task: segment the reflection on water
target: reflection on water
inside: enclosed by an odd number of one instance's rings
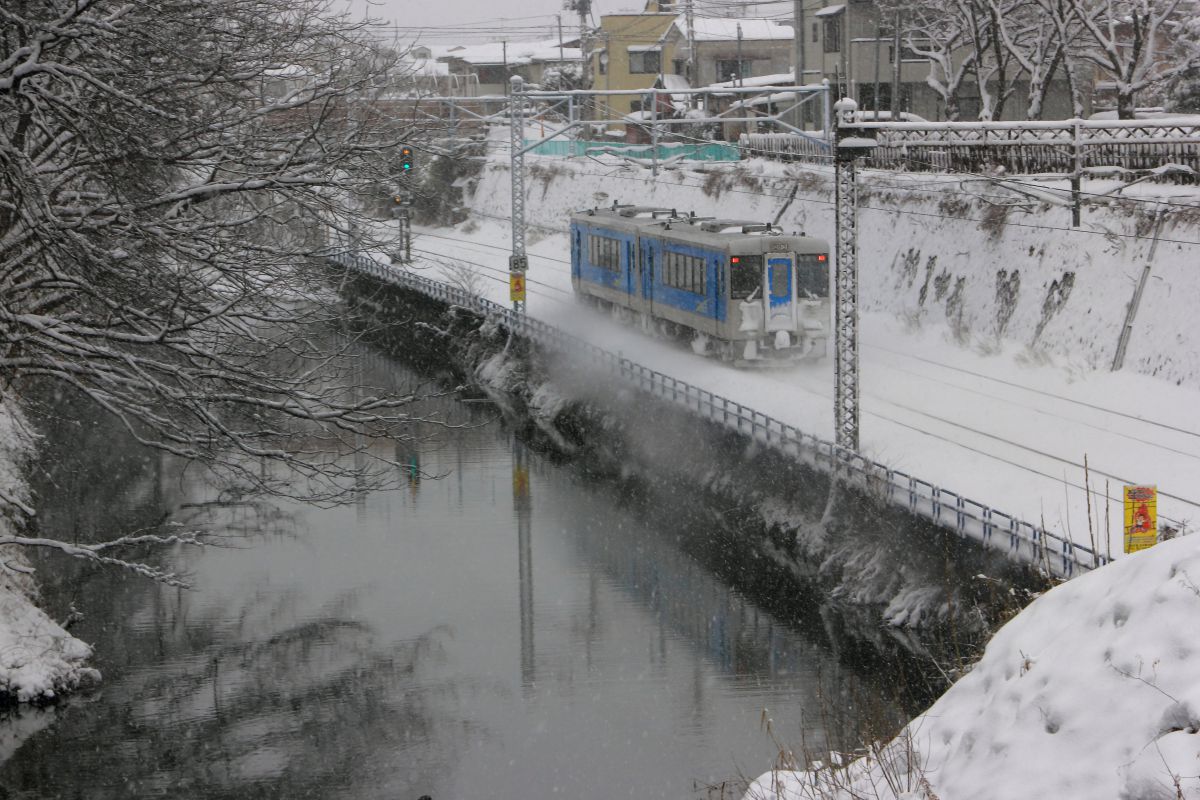
[[[816,615],[801,623],[782,620],[724,584],[710,569],[712,535],[702,517],[682,509],[668,522],[650,522],[644,505],[527,451],[479,407],[438,400],[435,407],[453,426],[431,438],[381,446],[396,464],[399,489],[365,494],[349,506],[329,509],[220,502],[198,476],[152,455],[133,453],[144,469],[108,488],[111,501],[97,517],[113,529],[165,507],[178,518],[248,534],[227,547],[175,551],[164,556],[193,576],[195,590],[177,590],[66,565],[46,589],[60,609],[71,601],[87,615],[75,633],[95,644],[106,680],[99,694],[60,706],[53,724],[33,733],[0,770],[0,785],[9,797],[386,798],[533,798],[692,797],[703,787],[769,767],[777,749],[759,727],[766,707],[779,740],[821,744],[829,720],[869,698],[895,716],[874,678],[847,666]],[[59,535],[77,525],[66,490],[43,499],[60,510],[48,521]],[[64,488],[107,481],[100,461],[81,467]],[[129,446],[96,441],[109,456]]]

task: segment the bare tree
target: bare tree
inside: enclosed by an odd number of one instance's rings
[[[1026,113],[1026,119],[1040,119],[1052,79],[1065,60],[1068,40],[1059,36],[1062,28],[1054,17],[1054,6],[1062,4],[1056,0],[1016,0],[986,0],[993,27],[993,45],[1002,48],[1012,61],[1018,78],[1021,72],[1028,76],[1029,86]],[[1010,92],[1015,81],[1009,81]]]
[[[928,60],[930,70],[925,82],[942,98],[947,120],[958,121],[960,113],[960,95],[963,84],[974,68],[979,54],[973,49],[966,47],[972,42],[969,21],[963,5],[970,0],[885,0],[879,5],[884,16],[898,15],[905,46],[910,54]]]
[[[979,117],[984,120],[999,120],[1007,103],[1015,91],[1017,82],[1025,66],[1005,44],[1002,31],[1006,20],[1019,13],[1024,0],[968,0],[961,5],[963,15],[968,23],[969,38],[975,54],[974,69],[981,105]]]
[[[320,501],[334,501],[364,484],[363,469],[322,453],[355,447],[403,422],[410,397],[355,386],[354,373],[314,331],[339,313],[326,288],[329,229],[356,246],[371,246],[373,225],[355,209],[360,190],[387,181],[384,157],[408,131],[391,119],[383,90],[390,65],[360,28],[328,12],[323,0],[168,0],[148,4],[114,0],[11,0],[0,5],[0,390],[9,398],[32,395],[27,389],[38,381],[84,396],[120,420],[137,440],[206,466],[257,489]],[[264,461],[287,469],[262,469]]]
[[[1137,93],[1162,83],[1200,63],[1200,38],[1194,24],[1200,7],[1195,0],[1065,0],[1079,28],[1083,56],[1111,78],[1116,88],[1118,118],[1133,120]]]

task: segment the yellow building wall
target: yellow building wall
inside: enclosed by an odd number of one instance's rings
[[[593,90],[628,90],[631,94],[611,97],[598,96],[595,119],[619,120],[631,111],[631,101],[640,99],[641,91],[652,88],[660,73],[630,73],[628,47],[655,45],[677,17],[675,13],[647,13],[632,15],[606,15],[601,18],[601,31],[592,62]],[[675,46],[666,43],[661,53],[660,71],[670,72]],[[609,55],[606,74],[600,72],[600,49],[606,50]]]

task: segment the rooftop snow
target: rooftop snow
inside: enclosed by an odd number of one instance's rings
[[[557,41],[549,41],[521,43],[513,42],[505,44],[500,42],[466,46],[455,48],[439,55],[438,60],[454,58],[473,65],[520,65],[535,62],[560,62],[560,49]],[[579,48],[561,48],[563,61],[582,61],[582,52]]]
[[[793,39],[793,28],[770,19],[755,18],[741,19],[727,18],[695,17],[693,22],[696,42],[715,41],[736,41],[738,37],[738,26],[741,26],[743,41],[789,41]],[[682,35],[686,37],[687,29],[685,16],[679,16],[667,31],[676,30]]]

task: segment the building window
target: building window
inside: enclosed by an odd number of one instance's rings
[[[659,72],[661,67],[661,54],[658,50],[650,51],[638,51],[630,50],[629,54],[629,72],[632,74],[654,74]]]
[[[752,76],[752,62],[748,59],[742,59],[740,62],[736,59],[727,60],[716,60],[717,76],[718,82],[728,82],[739,78],[743,80]]]
[[[876,110],[891,112],[893,106],[892,97],[892,86],[890,81],[883,81],[878,85],[879,99],[877,104],[875,98],[875,85],[871,83],[859,84],[859,108],[865,112]],[[904,112],[911,109],[911,87],[907,84],[902,84],[900,90],[898,111]]]
[[[706,294],[706,272],[704,258],[668,251],[664,254],[662,282],[667,286],[689,292],[702,295]]]
[[[479,83],[484,84],[506,84],[508,77],[507,71],[504,66],[498,65],[482,65],[477,68],[477,72]]]
[[[816,44],[819,40],[819,24],[814,22],[811,27],[811,41]]]
[[[620,244],[619,240],[597,235],[590,235],[588,241],[588,259],[592,266],[615,272],[620,271]]]
[[[630,100],[630,113],[634,114],[638,113],[642,111],[644,106],[643,100],[640,99]]]
[[[836,53],[841,51],[841,15],[827,17],[824,21],[824,49],[826,53]]]
[[[676,75],[686,76],[687,64],[686,59],[673,59],[673,70]]]

